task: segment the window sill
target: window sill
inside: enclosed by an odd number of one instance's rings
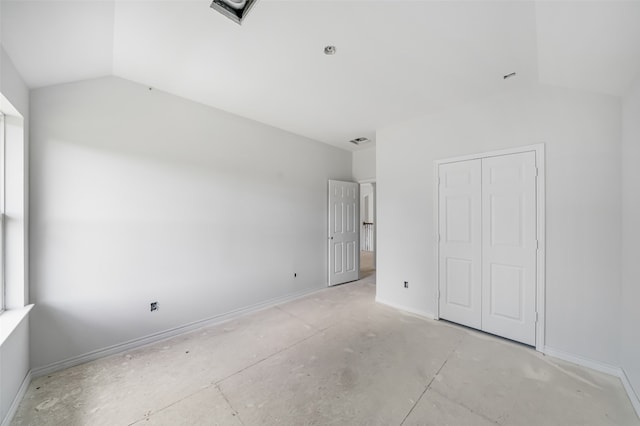
[[[1,347],[14,331],[26,317],[34,305],[32,304],[22,308],[14,309],[10,309],[5,311],[0,314],[0,345]]]

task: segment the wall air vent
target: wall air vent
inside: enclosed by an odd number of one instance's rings
[[[364,137],[361,137],[348,141],[356,145],[360,145],[365,144],[370,142],[370,140],[368,138]]]
[[[259,0],[213,0],[210,7],[218,11],[238,24],[242,24],[242,22],[252,7]]]

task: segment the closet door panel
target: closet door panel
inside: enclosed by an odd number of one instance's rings
[[[481,159],[439,165],[439,261],[440,317],[457,323],[476,328],[481,328],[481,246]]]
[[[536,301],[536,175],[535,152],[524,153],[486,158],[482,159],[482,233],[483,237],[482,258],[482,330],[531,345],[535,345]]]

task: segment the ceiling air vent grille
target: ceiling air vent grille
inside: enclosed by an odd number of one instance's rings
[[[258,0],[213,0],[210,7],[218,11],[238,24],[242,24],[242,22],[253,6]]]
[[[357,145],[361,145],[367,143],[371,141],[367,138],[365,137],[361,137],[348,141],[351,143]]]

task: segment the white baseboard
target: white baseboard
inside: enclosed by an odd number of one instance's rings
[[[639,418],[640,418],[640,398],[636,392],[633,388],[625,371],[621,367],[621,374],[620,378],[624,387]]]
[[[621,369],[615,366],[573,354],[546,346],[542,352],[547,355],[566,361],[604,373],[619,377]]]
[[[632,386],[623,368],[590,359],[545,346],[543,352],[546,355],[550,356],[604,373],[617,377],[621,380],[623,386],[638,417],[640,418],[640,400]]]
[[[275,298],[256,304],[219,315],[196,321],[167,330],[96,350],[77,356],[32,369],[30,373],[32,378],[36,378],[98,359],[127,351],[174,337],[178,335],[196,330],[200,328],[215,325],[226,322],[241,316],[253,313],[315,293],[326,289],[326,287],[308,289],[280,297]]]
[[[404,306],[384,300],[376,297],[375,302],[381,304],[397,309],[417,315],[426,318],[434,320],[436,316],[432,313]]]
[[[13,401],[0,425],[3,426],[9,426],[18,409],[19,405],[23,398],[30,384],[32,379],[32,374],[30,370],[25,377]]]

